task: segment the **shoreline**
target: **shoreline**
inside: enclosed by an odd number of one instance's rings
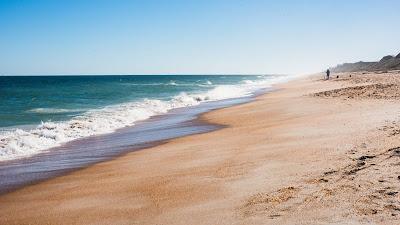
[[[139,122],[135,125],[118,129],[112,133],[92,136],[71,141],[64,144],[58,147],[52,148],[45,151],[29,157],[0,162],[0,176],[3,182],[0,181],[0,185],[4,185],[4,180],[8,178],[7,176],[13,176],[6,173],[12,172],[13,168],[9,168],[15,165],[17,170],[21,170],[20,166],[28,167],[25,171],[30,178],[29,172],[30,168],[26,164],[43,164],[43,168],[47,162],[53,158],[63,154],[72,155],[67,157],[75,157],[70,151],[77,151],[74,146],[79,145],[87,145],[89,141],[94,140],[102,142],[102,138],[107,138],[111,136],[116,136],[127,135],[123,132],[135,130],[139,132],[143,129],[147,130],[153,126],[162,126],[158,125],[172,120],[176,117],[184,117],[183,121],[176,122],[176,131],[185,127],[192,127],[193,130],[185,132],[178,131],[166,138],[160,137],[154,140],[146,141],[142,143],[134,143],[133,147],[125,147],[120,150],[113,150],[111,146],[107,154],[100,159],[88,160],[77,165],[74,161],[70,162],[71,166],[67,166],[64,168],[52,168],[47,165],[43,175],[27,179],[5,187],[0,187],[0,196],[16,191],[19,189],[33,185],[58,177],[65,176],[76,171],[90,167],[99,163],[110,161],[136,151],[140,151],[155,147],[169,142],[177,138],[183,137],[215,131],[223,128],[224,126],[207,122],[200,119],[201,115],[211,111],[248,103],[255,100],[256,97],[271,91],[270,88],[265,88],[254,93],[251,96],[206,102],[200,105],[174,109],[165,114],[157,115],[153,116],[148,119]],[[21,171],[15,175],[22,176]],[[174,133],[174,128],[170,130]]]
[[[145,76],[137,77],[115,76],[106,78],[99,76],[93,78],[97,85],[102,86],[106,81],[116,85],[117,93],[108,95],[112,99],[104,103],[101,98],[96,100],[96,96],[102,96],[100,89],[94,88],[87,90],[93,101],[88,101],[82,106],[66,106],[71,103],[56,102],[47,106],[25,106],[31,104],[23,104],[20,109],[16,109],[5,107],[6,111],[14,115],[22,114],[25,120],[18,120],[11,118],[3,122],[7,128],[0,132],[0,149],[1,147],[0,161],[9,161],[29,157],[53,148],[58,148],[65,144],[75,140],[112,133],[129,125],[134,125],[153,116],[164,114],[171,110],[182,108],[189,108],[216,101],[247,97],[258,90],[286,79],[286,76],[269,75],[261,76],[252,76],[248,75],[225,77],[227,76],[183,76],[179,77],[166,75],[153,77]],[[44,78],[35,78],[30,82],[34,84],[32,88],[38,91],[46,92],[38,83],[42,82]],[[72,81],[71,88],[76,88],[80,82],[90,82],[85,78],[77,78]],[[60,84],[60,80],[67,79],[63,77],[54,77],[49,82]],[[16,126],[12,128],[8,126],[19,124],[26,124],[26,128],[21,130]],[[22,85],[24,80],[14,78],[11,82]],[[30,101],[29,97],[22,94],[20,104],[25,101]],[[126,92],[130,97],[122,97],[121,92]],[[76,96],[71,98],[71,102],[80,100]],[[81,89],[77,89],[74,95],[79,95]],[[32,129],[27,128],[36,123]],[[49,96],[57,95],[56,92]],[[176,84],[174,79],[179,80]],[[39,121],[37,117],[41,117]]]
[[[398,184],[396,168],[397,152],[396,147],[400,145],[396,132],[400,125],[398,114],[400,107],[392,85],[374,86],[374,83],[391,82],[399,84],[398,74],[390,74],[382,78],[376,75],[354,74],[351,79],[344,73],[341,78],[324,81],[315,76],[300,78],[278,86],[279,90],[259,96],[251,102],[205,113],[198,120],[228,126],[215,131],[176,138],[164,144],[128,154],[90,167],[0,196],[0,223],[11,224],[77,224],[88,223],[105,224],[109,223],[130,224],[308,224],[322,223],[363,224],[367,223],[396,224],[397,218]]]

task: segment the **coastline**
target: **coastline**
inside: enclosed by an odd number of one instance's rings
[[[390,157],[400,143],[393,134],[399,124],[397,98],[374,98],[349,87],[360,86],[370,88],[371,81],[363,81],[364,74],[355,74],[351,79],[345,78],[328,81],[313,76],[278,85],[279,90],[258,96],[255,101],[209,112],[201,116],[199,120],[221,125],[225,128],[210,132],[173,139],[164,144],[128,154],[90,167],[0,196],[0,224],[11,224],[105,224],[109,223],[126,224],[294,224],[336,223],[355,224],[371,223],[394,224],[399,217],[396,213],[398,205],[389,201],[398,201],[396,185],[398,174],[379,157],[389,153],[389,160],[397,160],[396,156]],[[380,178],[393,171],[393,178]],[[387,123],[394,124],[389,130]],[[381,97],[389,96],[385,91]],[[380,198],[371,197],[380,194]]]
[[[118,129],[112,133],[83,138],[69,142],[59,147],[51,148],[44,152],[25,158],[0,162],[0,195],[4,194],[17,190],[26,186],[37,184],[46,180],[65,175],[101,162],[109,161],[135,151],[144,150],[167,142],[176,138],[218,130],[223,127],[203,121],[199,120],[200,115],[207,112],[249,102],[262,93],[270,92],[269,88],[256,92],[251,96],[207,102],[200,105],[174,109],[165,114],[157,115],[153,116],[148,119],[140,121],[135,125]],[[119,145],[122,140],[124,145]],[[102,146],[97,145],[100,142]],[[112,141],[116,139],[119,141]]]
[[[284,79],[284,76],[270,75],[254,76],[250,75],[226,76],[213,76],[209,75],[195,76],[188,75],[120,76],[89,76],[69,77],[60,76],[48,77],[32,77],[1,79],[4,84],[11,83],[17,91],[22,93],[16,93],[19,97],[15,104],[7,97],[0,106],[5,109],[1,116],[8,116],[3,114],[19,115],[24,119],[18,119],[14,116],[0,122],[0,161],[8,161],[26,158],[45,152],[52,148],[57,148],[76,140],[113,133],[120,129],[137,124],[151,117],[167,113],[172,110],[183,108],[189,108],[213,102],[250,96],[256,91]],[[33,92],[38,92],[44,99],[32,101],[31,97],[22,88],[27,82],[31,86],[27,88]],[[13,96],[13,89],[8,89],[5,85],[6,96]],[[62,101],[65,95],[69,96],[69,101]],[[93,84],[83,88],[79,85]],[[43,82],[47,82],[47,86],[41,86]],[[83,94],[87,98],[80,99]],[[114,94],[112,90],[117,90]]]

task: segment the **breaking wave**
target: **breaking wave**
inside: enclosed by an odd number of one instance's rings
[[[30,113],[46,114],[50,114],[65,113],[77,112],[81,112],[84,110],[78,109],[72,109],[54,108],[36,108],[26,111]]]

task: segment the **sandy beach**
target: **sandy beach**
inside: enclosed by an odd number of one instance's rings
[[[162,145],[130,153],[110,161],[97,164],[90,167],[0,196],[0,224],[225,224],[400,224],[400,71],[385,72],[360,72],[333,74],[334,78],[328,81],[322,79],[322,73],[299,79],[277,86],[275,91],[262,95],[252,102],[218,110],[202,115],[200,119],[212,123],[225,125],[225,128],[212,132],[174,139]]]

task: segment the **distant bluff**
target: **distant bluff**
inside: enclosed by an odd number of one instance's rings
[[[335,67],[331,68],[331,71],[336,72],[346,72],[367,71],[383,71],[396,70],[400,70],[400,52],[399,54],[395,56],[389,55],[383,57],[380,61],[376,62],[361,62],[363,61],[352,63],[346,63],[338,65]]]

